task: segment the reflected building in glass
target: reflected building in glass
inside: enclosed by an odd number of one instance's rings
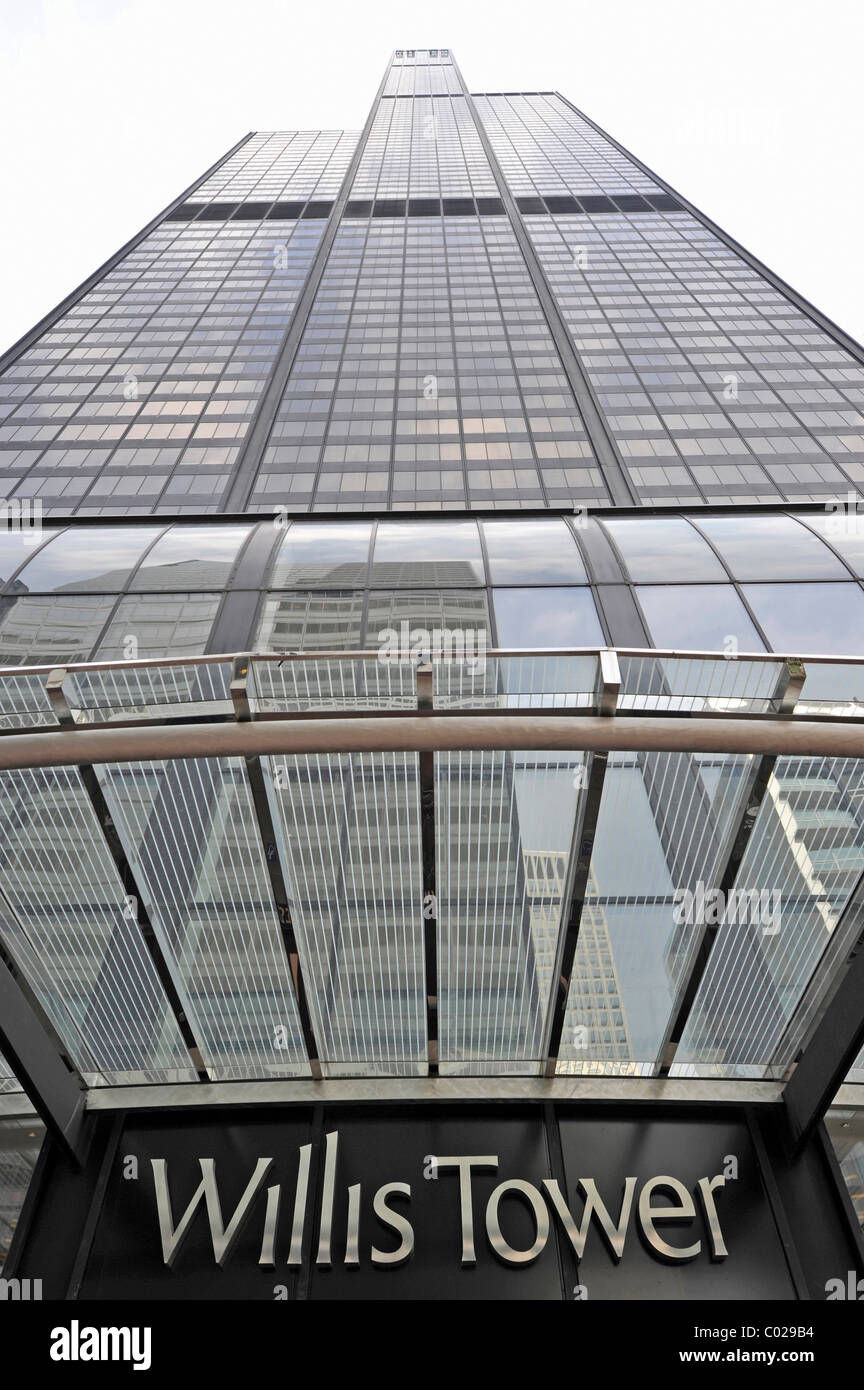
[[[397,50],[361,130],[250,134],[0,360],[0,485],[10,514],[34,520],[0,532],[0,690],[3,726],[231,715],[235,655],[279,654],[256,665],[247,693],[252,715],[483,710],[600,712],[600,648],[618,651],[617,713],[828,713],[864,711],[864,522],[856,502],[864,475],[864,354],[859,346],[556,92],[470,93],[449,50]],[[249,760],[228,756],[0,772],[0,943],[32,990],[68,1061],[88,1084],[309,1077],[618,1075],[782,1078],[797,1056],[849,926],[847,909],[864,868],[864,782],[856,759],[617,751],[608,756],[505,748],[498,751],[319,753]],[[783,920],[689,919],[677,909],[702,892],[779,893]],[[416,675],[435,633],[459,636],[461,659],[434,659],[427,690]],[[380,660],[389,632],[408,637],[402,660]],[[63,670],[63,702],[44,693],[50,670]]]

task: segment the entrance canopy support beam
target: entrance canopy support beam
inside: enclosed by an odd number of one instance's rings
[[[8,964],[0,956],[0,1049],[33,1105],[51,1133],[76,1163],[83,1163],[85,1154],[85,1095],[59,1056],[54,1042],[45,1029]]]
[[[852,913],[856,936],[843,967],[837,972],[837,983],[826,1009],[805,1046],[796,1068],[785,1087],[783,1097],[792,1143],[795,1151],[800,1152],[834,1100],[864,1042],[864,874],[862,874],[844,913],[844,919]],[[840,930],[844,924],[842,920],[834,930]]]

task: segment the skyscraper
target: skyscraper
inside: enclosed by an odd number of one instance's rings
[[[0,711],[6,732],[79,734],[80,758],[0,762],[0,951],[66,1065],[87,1088],[280,1080],[621,1077],[786,1082],[825,1016],[858,935],[864,855],[864,767],[860,755],[688,741],[686,721],[854,724],[864,708],[864,350],[555,91],[470,93],[449,49],[395,51],[362,130],[250,133],[0,360],[0,485],[9,529],[0,532]],[[678,732],[664,743],[555,741],[568,716],[640,725],[646,716]],[[396,731],[431,712],[441,716],[437,744]],[[276,721],[295,730],[282,749],[248,741]],[[487,740],[445,735],[476,718],[500,721]],[[326,720],[353,721],[353,731],[315,742]],[[102,757],[113,728],[132,742]],[[0,1071],[0,1090],[16,1091],[12,1065]]]

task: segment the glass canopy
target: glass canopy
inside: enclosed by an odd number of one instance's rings
[[[30,667],[0,671],[0,717],[8,730],[126,731],[291,717],[311,732],[308,752],[254,756],[97,757],[87,777],[74,765],[0,771],[0,938],[86,1086],[310,1077],[471,1076],[611,1075],[782,1078],[792,1063],[856,930],[855,896],[864,871],[864,760],[837,756],[764,757],[757,752],[626,751],[626,735],[608,755],[521,747],[518,722],[500,748],[341,752],[315,751],[315,720],[399,718],[437,709],[440,719],[605,713],[634,730],[644,716],[709,715],[714,721],[819,712],[824,722],[848,722],[850,704],[806,695],[810,675],[842,681],[864,663],[812,661],[807,668],[767,652],[735,656],[595,647],[473,651],[474,669],[439,652],[424,662],[370,652],[252,655],[230,659],[197,656],[56,670]],[[434,614],[433,594],[413,590],[418,616]],[[466,614],[483,594],[450,592]]]

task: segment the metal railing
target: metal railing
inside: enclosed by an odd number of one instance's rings
[[[778,713],[864,719],[864,656],[795,655],[743,652],[728,656],[706,650],[594,648],[482,649],[470,658],[431,653],[428,660],[386,657],[379,650],[225,653],[0,668],[0,731],[26,732],[48,726],[232,718],[236,712],[231,686],[242,668],[246,709],[242,717],[275,718],[296,715],[366,715],[417,711],[416,671],[421,664],[432,668],[432,706],[437,713],[537,710],[584,714],[596,709],[601,658],[617,663],[619,688],[617,716],[689,714],[742,715]]]

